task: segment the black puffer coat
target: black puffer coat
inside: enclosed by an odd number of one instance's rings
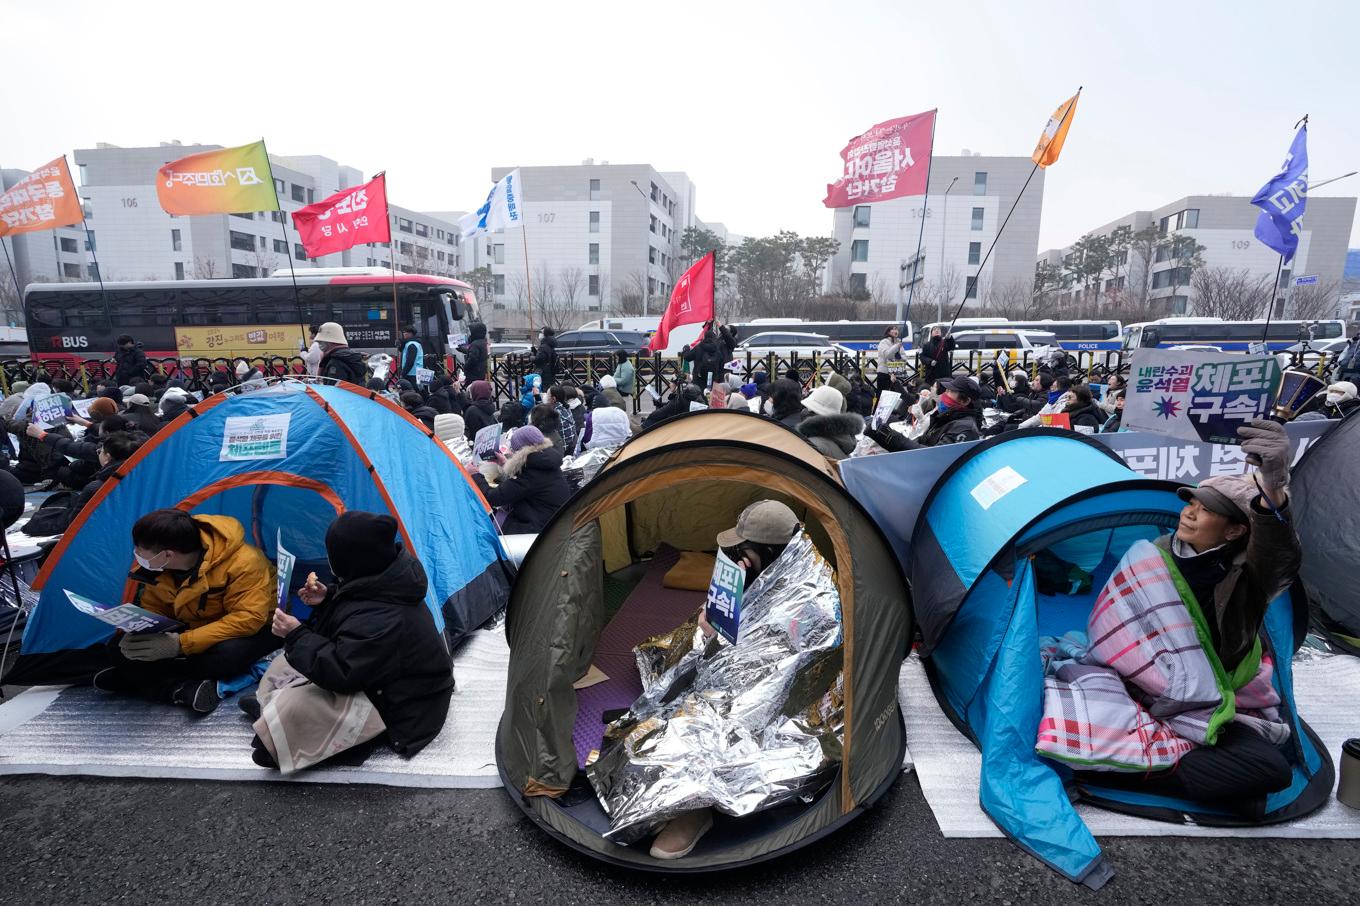
[[[953,409],[943,412],[938,411],[933,415],[929,426],[919,439],[920,446],[933,446],[981,439],[981,413],[975,405],[962,409]]]
[[[1090,429],[1094,432],[1099,432],[1104,423],[1108,420],[1108,415],[1095,404],[1091,403],[1086,405],[1077,405],[1066,410],[1072,428],[1084,427]]]
[[[473,477],[491,506],[507,508],[508,514],[502,529],[505,534],[540,533],[555,513],[571,497],[571,489],[562,470],[563,453],[546,442],[537,448],[527,447],[511,455],[502,468],[499,484],[493,489],[481,473],[474,473]]]
[[[393,749],[408,757],[418,752],[440,733],[446,718],[454,686],[452,663],[445,641],[424,601],[428,578],[418,560],[404,552],[382,573],[352,580],[330,590],[325,602],[317,607],[309,623],[295,629],[284,639],[285,651],[289,664],[323,689],[341,694],[366,693],[382,718]]]
[[[483,428],[496,422],[498,413],[495,404],[490,400],[475,400],[468,405],[463,414],[465,423],[465,435],[469,441],[475,439],[476,433]]]

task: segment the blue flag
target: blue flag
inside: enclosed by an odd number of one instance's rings
[[[1280,172],[1264,185],[1250,202],[1263,210],[1253,231],[1257,239],[1284,257],[1285,262],[1289,262],[1296,252],[1306,205],[1308,164],[1306,142],[1306,124],[1298,130]]]

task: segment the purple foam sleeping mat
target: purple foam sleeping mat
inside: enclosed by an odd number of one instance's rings
[[[602,716],[605,712],[629,707],[643,691],[632,648],[647,638],[674,629],[695,612],[705,600],[705,593],[665,588],[661,583],[666,573],[678,562],[680,551],[662,544],[642,579],[629,595],[618,612],[602,631],[591,662],[608,676],[608,680],[577,692],[577,719],[572,733],[579,765],[583,766],[591,751],[600,747],[605,726]]]

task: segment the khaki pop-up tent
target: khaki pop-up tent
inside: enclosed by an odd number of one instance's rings
[[[897,700],[897,677],[910,634],[910,616],[900,568],[886,540],[859,504],[847,494],[831,464],[801,437],[782,425],[743,412],[708,410],[674,418],[632,439],[554,518],[525,557],[508,605],[507,632],[511,655],[506,706],[499,729],[497,754],[504,785],[529,816],[557,839],[604,861],[656,871],[708,871],[745,865],[796,850],[844,825],[885,793],[900,771],[905,739]],[[844,731],[841,761],[833,779],[809,804],[797,801],[740,818],[723,818],[688,857],[667,863],[650,858],[645,843],[627,848],[602,838],[610,824],[585,776],[582,736],[599,740],[601,712],[587,708],[588,691],[572,688],[593,666],[601,638],[618,641],[621,619],[643,624],[652,599],[628,603],[612,621],[606,617],[606,577],[637,569],[654,553],[666,549],[712,551],[716,534],[734,525],[742,508],[759,499],[778,499],[794,507],[817,547],[836,569],[844,633]]]

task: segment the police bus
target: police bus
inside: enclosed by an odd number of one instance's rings
[[[1118,351],[1121,347],[1122,323],[1117,320],[1011,320],[1003,318],[959,318],[954,324],[954,330],[1025,330],[1052,333],[1061,347],[1072,352]],[[925,326],[922,336],[929,337],[936,326],[944,330],[950,322],[933,322]]]
[[[1248,321],[1228,321],[1218,318],[1172,317],[1129,325],[1124,333],[1123,346],[1126,353],[1141,348],[1164,348],[1189,345],[1215,346],[1224,351],[1247,351],[1251,345],[1262,341],[1267,322],[1261,319]],[[1264,340],[1269,351],[1278,351],[1305,340],[1314,342],[1343,337],[1345,329],[1343,320],[1271,320]]]
[[[91,283],[30,284],[25,290],[24,307],[30,353],[38,358],[76,361],[113,356],[118,335],[130,334],[151,358],[221,358],[295,355],[304,341],[304,330],[330,320],[341,324],[352,347],[367,352],[390,352],[398,346],[398,328],[414,325],[427,353],[443,356],[448,352],[448,337],[467,333],[464,324],[479,317],[472,286],[452,278],[396,273],[380,268],[316,268],[297,275],[297,296],[287,272],[264,278],[121,282]],[[393,312],[394,284],[398,309]]]
[[[758,334],[780,329],[791,332],[823,335],[832,342],[857,351],[875,352],[888,327],[897,326],[905,349],[913,348],[913,330],[909,323],[889,321],[810,321],[782,318],[761,318],[732,325],[739,342],[743,342]]]

